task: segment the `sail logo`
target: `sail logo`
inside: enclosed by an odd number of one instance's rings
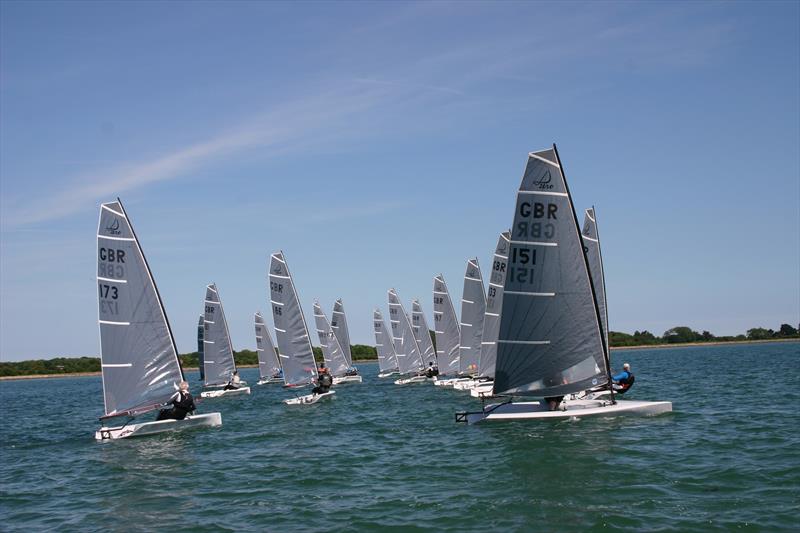
[[[548,190],[553,189],[553,185],[551,184],[552,178],[550,171],[546,170],[544,174],[537,181],[533,181],[532,185],[537,186],[541,190]]]
[[[108,234],[115,235],[120,235],[121,231],[119,230],[120,226],[119,219],[115,218],[113,223],[109,224],[111,225],[106,226],[106,230]]]
[[[279,264],[276,267],[272,269],[272,273],[277,275],[281,275],[282,273],[282,269]]]

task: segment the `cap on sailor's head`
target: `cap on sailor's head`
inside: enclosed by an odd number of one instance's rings
[[[625,370],[629,370],[630,369],[630,365],[629,363],[625,363],[624,362],[623,367]]]

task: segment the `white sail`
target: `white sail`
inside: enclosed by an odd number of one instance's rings
[[[276,352],[274,344],[263,317],[260,312],[256,312],[254,316],[254,322],[256,342],[256,346],[259,368],[259,374],[261,379],[269,379],[280,374],[281,368],[278,356]]]
[[[433,291],[434,313],[434,323],[436,339],[436,349],[440,376],[456,374],[459,369],[460,328],[458,319],[443,275],[440,274],[434,278]]]
[[[507,269],[508,251],[510,244],[510,232],[506,231],[500,235],[493,258],[486,303],[483,334],[481,344],[481,353],[479,365],[479,376],[487,378],[494,378],[495,368],[497,349],[497,344],[502,306],[504,285]]]
[[[223,385],[230,381],[236,368],[233,351],[225,315],[216,285],[212,283],[207,286],[204,304],[205,309],[204,330],[204,354],[205,386]]]
[[[388,291],[388,297],[390,313],[390,320],[398,365],[399,372],[402,374],[407,374],[423,370],[422,360],[419,346],[414,336],[408,317],[396,292],[393,288]]]
[[[98,257],[97,277],[98,289],[98,318],[101,347],[101,363],[105,410],[105,416],[133,415],[157,408],[171,398],[184,378],[174,341],[163,305],[155,283],[132,226],[119,199],[101,205],[97,235]]]
[[[350,367],[344,355],[344,351],[338,339],[327,318],[323,312],[319,303],[315,301],[314,306],[314,312],[316,328],[325,362],[332,376],[336,377],[345,375]]]
[[[416,299],[412,301],[412,326],[415,337],[422,352],[423,363],[426,369],[431,362],[437,365],[436,353],[432,341],[429,328],[423,311],[419,301]]]
[[[604,273],[598,226],[596,220],[595,210],[593,206],[592,208],[586,209],[582,234],[583,243],[589,266],[589,271],[593,282],[604,338],[608,353],[609,341],[608,316]]]
[[[481,273],[477,258],[468,260],[465,275],[461,308],[459,366],[459,373],[465,375],[477,375],[480,355],[486,304],[486,296]]]
[[[269,275],[270,295],[274,324],[279,351],[279,355],[284,373],[284,379],[286,386],[298,386],[310,384],[317,376],[317,369],[305,319],[302,311],[294,284],[285,259],[282,252],[278,252],[271,255]]]
[[[373,317],[374,319],[374,332],[380,372],[384,373],[398,370],[396,354],[392,336],[387,329],[381,313],[379,309],[375,309]]]
[[[330,324],[342,349],[348,367],[352,368],[353,364],[352,361],[351,344],[346,316],[342,300],[338,298],[334,304]]]

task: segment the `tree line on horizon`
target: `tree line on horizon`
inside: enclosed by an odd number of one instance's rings
[[[668,330],[660,337],[646,330],[636,331],[632,334],[609,331],[610,347],[643,346],[713,342],[729,342],[800,338],[800,324],[797,329],[788,324],[782,324],[777,331],[760,327],[748,329],[747,333],[734,336],[716,336],[707,331],[698,332],[686,326],[677,326]],[[0,362],[0,377],[53,374],[61,374],[99,372],[101,368],[100,357],[60,357],[47,360],[31,360],[16,362]],[[373,360],[377,359],[377,352],[374,346],[356,344],[350,346],[354,362]],[[246,349],[233,352],[237,366],[258,365],[257,352]],[[183,368],[196,368],[199,361],[197,351],[179,355]],[[321,348],[314,346],[313,350],[315,358],[318,362],[323,360]]]

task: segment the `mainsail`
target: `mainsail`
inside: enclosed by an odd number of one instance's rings
[[[595,290],[596,299],[599,312],[600,320],[608,353],[609,340],[608,333],[608,319],[604,272],[599,237],[599,233],[597,225],[594,207],[586,210],[582,234],[584,249],[588,260],[589,270]]]
[[[260,312],[256,312],[254,316],[254,321],[256,341],[256,346],[259,368],[260,379],[269,379],[279,374],[281,370],[280,363],[271,336]]]
[[[199,317],[197,329],[197,339],[198,361],[199,372],[201,381],[205,380],[204,363],[204,321],[205,319],[203,313]]]
[[[497,350],[497,343],[500,321],[500,313],[502,308],[503,292],[507,268],[508,252],[510,244],[510,232],[506,231],[500,235],[493,258],[488,290],[487,291],[486,307],[479,365],[479,377],[494,378]]]
[[[459,369],[459,358],[460,326],[443,275],[440,274],[434,278],[433,290],[434,312],[434,321],[436,340],[437,356],[440,375],[456,374]]]
[[[459,363],[459,373],[466,375],[477,374],[480,355],[486,304],[486,295],[481,272],[477,258],[468,260],[465,274],[461,309]]]
[[[279,352],[284,373],[284,381],[287,386],[297,386],[309,384],[317,377],[317,371],[306,323],[288,267],[282,252],[278,252],[271,255],[269,275],[270,289],[270,297]]]
[[[204,333],[204,352],[205,386],[211,386],[222,385],[227,383],[236,369],[230,337],[224,312],[216,285],[212,283],[207,286],[204,304],[205,308]]]
[[[393,335],[399,372],[402,374],[408,374],[422,370],[423,366],[419,346],[415,338],[407,315],[394,289],[388,290],[388,298],[390,313],[390,319]]]
[[[412,302],[412,326],[415,337],[422,352],[423,363],[426,369],[432,361],[435,364],[437,364],[436,353],[432,342],[429,328],[423,311],[419,301],[415,299]]]
[[[349,368],[353,368],[350,339],[348,326],[343,304],[341,299],[337,299],[334,305],[330,323],[331,327],[334,332],[341,347],[346,361]]]
[[[343,376],[350,368],[344,355],[344,351],[331,325],[323,312],[319,303],[315,301],[314,306],[314,312],[316,327],[324,359],[330,373],[334,376]]]
[[[119,200],[101,205],[98,227],[98,317],[101,346],[101,362],[104,398],[105,416],[132,415],[155,409],[170,399],[184,378],[173,337],[161,299],[148,265],[130,222]]]
[[[577,219],[555,146],[551,149],[530,154],[518,193],[509,251],[508,272],[505,282],[497,354],[494,393],[539,396],[557,396],[585,390],[609,382],[606,349]]]
[[[387,329],[380,310],[376,309],[374,312],[374,330],[376,342],[376,348],[378,355],[378,359],[380,372],[391,372],[398,369],[396,354],[394,345],[392,340],[392,336]]]

